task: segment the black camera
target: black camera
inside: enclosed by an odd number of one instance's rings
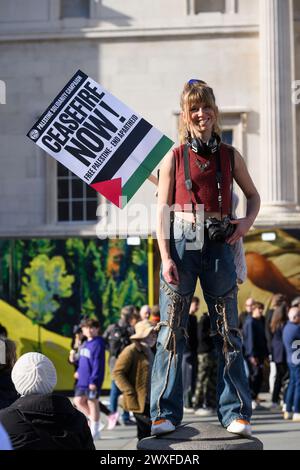
[[[230,223],[230,217],[225,217],[221,220],[211,217],[206,220],[206,227],[208,231],[208,235],[210,240],[215,242],[224,243],[228,237],[230,237],[234,233],[236,226]]]

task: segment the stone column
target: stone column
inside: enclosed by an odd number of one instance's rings
[[[260,34],[261,114],[261,145],[259,158],[260,178],[260,190],[262,205],[257,223],[271,225],[292,224],[300,220],[300,215],[297,209],[297,177],[296,154],[295,110],[292,100],[292,82],[294,78],[294,55],[293,0],[260,0]]]

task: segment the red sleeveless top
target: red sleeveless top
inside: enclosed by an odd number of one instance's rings
[[[195,153],[189,146],[189,157],[190,171],[192,183],[192,189],[196,204],[204,204],[204,210],[208,212],[219,212],[218,193],[216,179],[216,153],[209,156],[202,156]],[[172,150],[175,160],[175,172],[174,195],[173,202],[181,207],[184,212],[184,204],[191,204],[191,199],[190,194],[185,185],[184,158],[183,152],[184,144]],[[222,142],[220,146],[220,156],[222,176],[222,210],[223,214],[230,214],[231,210],[231,187],[232,183],[231,162],[232,147]],[[203,172],[196,163],[196,158],[200,165],[207,164],[210,160],[209,164]],[[176,211],[180,210],[178,207]]]

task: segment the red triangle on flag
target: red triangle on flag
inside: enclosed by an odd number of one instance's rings
[[[104,182],[99,182],[89,185],[93,188],[98,192],[104,196],[110,201],[119,207],[121,207],[122,200],[121,195],[122,197],[122,193],[121,176],[120,178],[116,178],[112,180],[102,181]]]

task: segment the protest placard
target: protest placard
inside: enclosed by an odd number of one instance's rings
[[[173,144],[171,140],[142,117],[106,90],[98,83],[79,70],[71,79],[29,131],[27,136],[39,146],[93,188],[119,207],[123,208],[141,186]]]

